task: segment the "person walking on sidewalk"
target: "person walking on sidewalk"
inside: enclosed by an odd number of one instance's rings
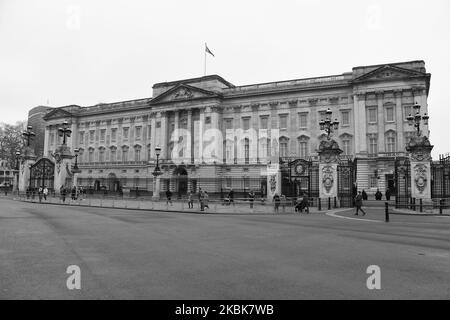
[[[255,193],[251,190],[248,195],[250,204],[250,209],[253,209],[253,206],[255,198]]]
[[[172,207],[173,204],[171,199],[172,195],[172,192],[168,189],[166,192],[166,198],[167,198],[166,203],[168,206],[169,202]]]
[[[274,205],[274,209],[275,213],[278,213],[279,211],[280,200],[280,196],[276,193],[273,198]]]
[[[41,187],[39,187],[38,192],[39,203],[43,202],[42,201],[43,195],[43,188]]]
[[[204,204],[204,208],[208,208],[209,210],[209,196],[207,192],[208,191],[204,191],[203,198],[204,198],[203,200]]]
[[[202,190],[201,189],[200,187],[199,192],[199,200],[200,210],[203,211],[204,211],[204,194]]]
[[[232,202],[234,207],[234,192],[232,188],[231,188],[228,195],[229,201],[231,205]]]
[[[47,201],[48,192],[49,192],[48,188],[45,186],[44,185],[43,193],[44,201]]]
[[[358,215],[359,210],[360,211],[363,213],[363,217],[366,214],[364,210],[362,208],[362,202],[363,204],[362,196],[361,192],[358,192],[357,196],[355,198],[356,211],[355,215]]]
[[[66,188],[63,186],[61,186],[60,190],[60,194],[62,202],[65,203],[66,197]]]
[[[305,209],[305,213],[308,214],[309,214],[309,198],[307,193],[306,192],[303,196],[302,202],[301,204],[301,208],[300,212],[302,212],[303,209]]]
[[[192,191],[190,191],[188,195],[188,208],[191,208],[189,209],[193,208],[193,196],[194,196]]]

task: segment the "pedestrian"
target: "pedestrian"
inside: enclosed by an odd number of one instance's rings
[[[204,194],[202,190],[201,189],[200,187],[199,192],[199,200],[200,210],[203,211],[204,211]]]
[[[363,198],[361,192],[358,192],[357,196],[355,198],[356,211],[355,216],[356,214],[357,216],[360,209],[363,214],[363,217],[366,214],[364,210],[362,208]]]
[[[375,199],[378,200],[382,200],[382,194],[379,190],[378,188],[375,194]]]
[[[282,208],[283,213],[285,212],[286,202],[287,204],[287,199],[285,195],[283,194],[281,194],[280,200]]]
[[[44,200],[47,201],[47,198],[49,190],[48,190],[47,186],[44,186],[43,193]]]
[[[39,203],[43,202],[42,201],[43,195],[43,190],[42,185],[40,188],[39,186],[38,193]]]
[[[188,206],[189,208],[193,208],[193,193],[191,190],[188,195]]]
[[[249,196],[250,208],[251,209],[253,209],[253,206],[255,198],[255,193],[251,190],[248,195]]]
[[[232,188],[231,188],[228,195],[229,200],[230,204],[233,203],[233,207],[235,205],[234,202],[234,192]]]
[[[391,193],[389,189],[387,189],[385,193],[386,199],[388,202],[390,199]]]
[[[305,209],[305,213],[309,214],[309,197],[307,193],[305,193],[302,200],[301,209],[301,213],[303,209]]]
[[[73,201],[76,200],[76,192],[77,194],[76,188],[74,185],[71,190],[71,198]]]
[[[303,199],[302,195],[299,195],[296,200],[295,203],[295,212],[302,212],[302,209]]]
[[[273,198],[275,213],[278,213],[279,211],[280,200],[280,196],[276,193]]]
[[[362,200],[368,200],[368,196],[364,189],[362,191]],[[355,196],[356,198],[357,193]]]
[[[203,199],[204,205],[203,204],[204,208],[208,208],[209,210],[209,196],[207,192],[208,191],[204,191]]]
[[[170,205],[173,205],[171,198],[172,196],[172,192],[168,189],[166,192],[166,197],[167,199],[166,204],[168,205],[170,202]]]
[[[61,186],[60,190],[60,194],[62,202],[65,203],[66,195],[66,188],[63,186]]]

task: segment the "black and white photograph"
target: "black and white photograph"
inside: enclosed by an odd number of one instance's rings
[[[446,0],[341,0],[238,0],[91,0],[0,0],[0,300],[146,300],[166,302],[160,319],[289,318],[277,302],[315,300],[450,300],[450,141],[450,2]]]

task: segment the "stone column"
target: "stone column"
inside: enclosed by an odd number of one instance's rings
[[[384,119],[384,92],[382,91],[377,91],[376,93],[378,110],[377,119],[378,137],[379,135],[378,152],[385,152],[385,145],[386,141],[385,140]]]
[[[54,184],[55,193],[59,194],[61,186],[70,187],[66,185],[66,180],[68,177],[72,177],[72,169],[71,167],[73,155],[71,153],[70,148],[66,145],[62,145],[55,151],[56,159],[55,165]]]
[[[160,200],[160,175],[156,175],[158,176],[153,176],[153,189],[152,200]]]
[[[431,159],[431,151],[433,147],[426,136],[421,135],[421,136],[416,135],[411,140],[406,148],[409,153],[410,164],[411,190],[411,197],[431,201]]]
[[[338,182],[337,169],[339,160],[339,156],[342,152],[337,143],[337,142],[331,139],[332,140],[325,140],[320,143],[319,150],[319,198],[333,198],[338,196]]]
[[[402,106],[402,91],[400,90],[395,90],[394,93],[396,104],[396,109],[395,107],[396,112],[395,115],[396,119],[397,147],[397,151],[401,151],[402,153],[405,149],[404,140],[404,135],[403,128],[404,120]]]
[[[155,117],[156,115],[157,114],[153,113],[151,115],[151,124],[150,143],[151,148],[150,153],[150,157],[152,158],[156,158],[155,151],[155,147],[157,146],[156,135],[156,121]],[[150,159],[147,160],[150,161]]]
[[[19,169],[19,192],[25,192],[29,186],[30,182],[30,168],[35,162],[37,157],[35,156],[34,151],[31,147],[25,147],[22,153],[23,153],[22,161],[21,161]]]
[[[50,131],[50,127],[46,125],[45,130],[44,143],[44,147],[43,156],[46,157],[48,156],[49,152],[49,146],[50,140],[49,142]]]
[[[167,154],[168,156],[167,150],[168,140],[167,135],[168,137],[168,113],[166,112],[160,112],[160,119],[161,123],[160,132],[160,143],[159,147],[161,147],[161,155],[160,159],[167,159]]]
[[[193,132],[192,113],[192,109],[189,109],[188,111],[187,126],[187,130],[189,133],[187,137],[185,138],[187,139],[186,144],[186,155],[187,161],[188,163],[192,163],[194,158],[193,150],[194,152],[193,143]]]
[[[203,151],[203,139],[204,129],[205,117],[205,113],[206,109],[204,108],[200,108],[199,124],[199,128],[198,132],[199,136],[198,138],[199,144],[199,160],[198,158],[199,163],[203,163],[204,162]]]
[[[354,105],[355,111],[354,109],[355,114],[354,118],[355,132],[355,154],[362,154],[360,153],[367,154],[366,124],[366,120],[367,122],[366,116],[365,97],[365,93],[359,93],[354,96]]]

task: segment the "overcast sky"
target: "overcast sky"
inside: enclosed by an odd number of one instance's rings
[[[43,0],[35,1],[13,0],[0,0],[0,122],[14,123],[26,119],[28,110],[37,105],[61,106],[71,104],[88,105],[147,97],[152,97],[151,87],[154,83],[203,76],[203,52],[205,41],[215,56],[208,59],[207,73],[220,75],[233,84],[238,85],[338,74],[349,71],[356,66],[415,60],[425,60],[427,71],[432,74],[429,98],[431,141],[435,146],[433,156],[450,150],[449,136],[450,104],[449,86],[450,64],[450,0],[392,1],[321,1],[315,0],[293,1],[196,0],[182,1]]]

